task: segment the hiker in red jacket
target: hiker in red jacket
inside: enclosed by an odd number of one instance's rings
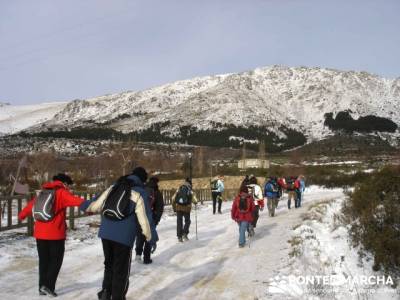
[[[248,229],[249,225],[253,220],[253,212],[255,208],[254,201],[253,197],[249,193],[247,185],[242,184],[240,188],[240,192],[239,193],[234,200],[232,206],[231,214],[231,218],[238,223],[239,227],[239,246],[240,248],[244,247],[246,241],[245,234]]]
[[[39,259],[39,294],[56,297],[55,288],[56,281],[61,267],[64,255],[66,234],[66,207],[79,206],[83,201],[83,199],[74,195],[68,190],[68,186],[73,184],[72,179],[67,175],[61,173],[54,176],[52,182],[45,183],[42,187],[43,190],[55,190],[54,205],[54,217],[48,221],[43,221],[35,220],[34,229],[34,236],[36,240]],[[38,197],[34,197],[18,215],[19,219],[22,220],[29,216],[32,216],[32,210]]]

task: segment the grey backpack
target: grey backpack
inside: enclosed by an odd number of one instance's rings
[[[55,193],[56,191],[52,189],[44,189],[42,190],[41,190],[35,201],[32,211],[34,219],[37,221],[47,222],[52,220],[56,214],[55,211]]]

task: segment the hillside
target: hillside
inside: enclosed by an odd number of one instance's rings
[[[96,135],[102,138],[121,137],[128,134],[143,141],[166,142],[179,142],[193,144],[215,146],[239,146],[244,139],[251,145],[256,145],[259,140],[265,140],[268,150],[275,151],[288,149],[328,137],[338,132],[360,132],[367,135],[376,135],[394,145],[399,145],[400,133],[398,127],[400,123],[400,79],[385,79],[369,73],[318,68],[272,66],[241,73],[210,76],[181,81],[137,92],[128,92],[69,102],[64,108],[47,121],[29,128],[28,133],[44,136],[77,138],[90,135],[96,127]]]

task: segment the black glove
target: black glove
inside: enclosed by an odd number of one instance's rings
[[[157,247],[157,243],[153,243],[155,244],[152,244],[151,249],[151,253],[154,253],[156,251]]]

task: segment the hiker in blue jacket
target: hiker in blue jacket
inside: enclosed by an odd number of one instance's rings
[[[223,180],[224,182],[224,176],[220,175],[216,176],[211,182],[211,188],[213,204],[213,214],[217,213],[216,212],[216,205],[218,200],[218,214],[222,214],[221,210],[222,204],[222,192],[223,194],[225,188],[224,185]]]
[[[270,217],[274,217],[275,213],[275,209],[277,208],[279,200],[280,195],[279,190],[279,186],[276,177],[269,177],[265,185],[264,191],[264,195],[267,199],[267,205]]]
[[[137,232],[137,226],[142,227],[142,232],[146,239],[152,246],[152,251],[155,252],[158,236],[154,224],[146,190],[144,184],[147,179],[147,173],[143,167],[138,167],[133,170],[132,174],[125,176],[132,186],[130,207],[131,213],[121,220],[112,220],[102,215],[100,228],[98,235],[102,240],[103,250],[105,259],[104,263],[105,267],[102,289],[98,294],[98,299],[124,299],[128,290],[132,250],[135,240]],[[113,186],[113,184],[95,200],[86,201],[81,205],[80,209],[87,212],[101,212],[104,203]]]
[[[303,175],[299,175],[297,179],[299,183],[299,187],[300,188],[296,189],[296,205],[297,207],[301,207],[301,203],[302,201],[305,188],[305,177]]]

